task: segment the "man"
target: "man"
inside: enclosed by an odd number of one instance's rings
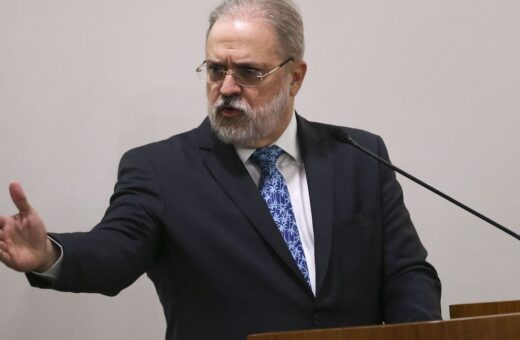
[[[426,261],[426,253],[417,236],[403,202],[402,193],[393,173],[354,149],[337,141],[334,136],[337,127],[309,122],[294,112],[294,101],[305,77],[307,66],[303,59],[303,24],[290,0],[232,0],[223,2],[211,15],[206,42],[206,59],[197,70],[207,82],[208,118],[197,129],[128,152],[122,157],[117,184],[102,222],[88,233],[52,234],[48,237],[44,224],[29,204],[20,185],[15,183],[10,186],[11,196],[19,211],[16,216],[0,216],[0,260],[13,269],[26,272],[32,285],[64,291],[91,292],[115,295],[146,272],[155,285],[167,319],[167,339],[244,339],[248,334],[259,332],[440,319],[440,284],[435,270]],[[380,138],[363,131],[344,128],[359,142],[384,157],[389,157]]]

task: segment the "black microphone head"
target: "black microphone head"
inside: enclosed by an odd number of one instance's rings
[[[332,130],[332,134],[334,138],[338,141],[342,143],[353,144],[353,141],[349,135],[342,129],[338,127],[336,127]]]

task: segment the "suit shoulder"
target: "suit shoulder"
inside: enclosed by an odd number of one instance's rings
[[[183,152],[191,148],[196,147],[196,132],[197,128],[174,135],[166,139],[149,143],[129,149],[123,154],[123,158],[135,156],[148,157],[156,159],[167,154]]]
[[[380,143],[383,139],[378,135],[369,131],[357,128],[328,124],[316,122],[309,122],[316,130],[321,137],[326,139],[333,138],[335,130],[339,129],[341,130],[350,136],[355,140],[361,143],[376,144]]]

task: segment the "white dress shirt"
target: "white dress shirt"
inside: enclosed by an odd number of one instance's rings
[[[276,165],[286,182],[288,189],[292,206],[306,259],[312,290],[315,295],[316,287],[316,275],[314,249],[314,236],[309,193],[305,169],[298,142],[297,135],[297,124],[295,115],[293,115],[288,126],[281,136],[273,143],[285,151],[278,159]],[[236,147],[236,151],[247,169],[251,177],[258,187],[261,174],[260,168],[249,159],[255,149],[248,149]]]

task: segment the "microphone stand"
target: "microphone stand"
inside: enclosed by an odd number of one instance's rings
[[[397,167],[364,147],[360,145],[341,129],[337,128],[333,133],[337,140],[344,144],[348,144],[354,147],[380,162],[389,168],[427,189],[479,218],[519,240],[520,240],[520,236],[514,232],[482,214],[467,206],[435,188],[421,180]]]

